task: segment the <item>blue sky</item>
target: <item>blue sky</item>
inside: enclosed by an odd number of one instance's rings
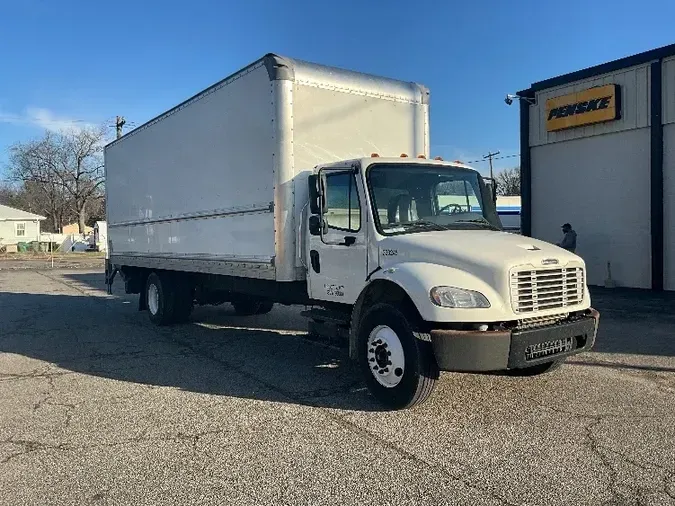
[[[674,42],[675,1],[616,1],[514,2],[475,0],[470,2],[375,0],[329,2],[319,1],[205,1],[146,0],[105,2],[73,0],[0,0],[0,175],[9,144],[39,136],[44,128],[56,129],[74,120],[91,124],[111,123],[117,113],[138,125],[268,52],[426,84],[431,90],[431,120],[432,154],[471,161],[491,150],[500,150],[502,154],[518,154],[518,106],[506,107],[503,97],[540,80]],[[518,158],[498,161],[498,167],[517,165]]]

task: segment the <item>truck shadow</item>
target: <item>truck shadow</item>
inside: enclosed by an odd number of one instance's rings
[[[675,307],[675,293],[658,293],[645,290],[617,289],[607,289],[596,287],[591,287],[593,306],[601,312],[600,329],[593,351],[604,353],[660,356],[665,357],[675,357],[675,340],[671,337],[675,332],[675,314],[666,308]],[[194,316],[213,322],[225,325],[238,324],[245,320],[257,327],[269,330],[285,330],[306,329],[306,321],[297,314],[297,310],[285,310],[286,318],[280,317],[278,312],[252,319],[239,319],[226,308],[198,308]],[[86,285],[97,290],[104,290],[102,274],[68,273],[65,277]],[[118,293],[122,294],[122,284],[117,280]],[[137,302],[134,296],[133,303]]]
[[[102,274],[67,273],[63,275],[69,286],[80,286],[82,295],[20,293],[0,292],[0,351],[40,360],[67,371],[153,386],[173,387],[187,391],[273,402],[349,410],[379,411],[383,408],[368,394],[356,369],[343,350],[312,343],[304,334],[305,322],[296,308],[276,307],[269,315],[254,317],[237,317],[228,306],[196,309],[191,324],[158,328],[150,323],[146,313],[137,311],[137,297],[123,294],[122,283],[116,282],[114,297],[105,297]],[[675,341],[671,336],[673,327],[668,319],[653,320],[657,305],[640,316],[625,315],[623,311],[613,309],[609,297],[601,301],[607,314],[603,321],[596,352],[675,357]],[[591,353],[572,360],[582,365],[673,372],[674,368],[644,364],[595,363]]]
[[[146,313],[136,311],[136,297],[119,294],[109,297],[79,295],[14,293],[0,292],[0,352],[15,354],[53,364],[60,369],[117,380],[155,386],[173,387],[187,391],[273,402],[360,411],[379,411],[383,408],[368,394],[345,350],[319,345],[304,338],[292,317],[298,312],[292,308],[277,308],[263,319],[238,317],[228,308],[196,308],[193,323],[159,328],[150,323]],[[72,274],[79,282],[102,279],[101,275]]]

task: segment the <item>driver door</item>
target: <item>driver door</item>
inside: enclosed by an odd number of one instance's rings
[[[309,234],[308,249],[308,286],[310,297],[316,300],[353,304],[365,285],[367,272],[367,240],[364,208],[362,204],[363,189],[359,187],[359,181],[353,168],[321,169],[317,180],[319,187],[319,216],[309,217],[324,224]]]

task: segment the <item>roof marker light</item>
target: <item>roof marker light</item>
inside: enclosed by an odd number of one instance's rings
[[[409,156],[405,153],[401,153],[400,157],[407,157]]]
[[[371,153],[370,157],[371,155],[371,158],[381,157],[380,156],[378,153]]]
[[[417,156],[417,158],[422,159],[426,159],[426,156],[422,154],[421,154]]]
[[[443,161],[443,158],[439,156],[437,156],[433,159],[439,161]]]

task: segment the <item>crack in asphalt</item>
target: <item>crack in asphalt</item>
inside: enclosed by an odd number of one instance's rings
[[[675,472],[662,465],[650,461],[640,462],[619,451],[601,444],[593,433],[594,429],[603,422],[605,417],[601,416],[593,416],[585,418],[592,418],[591,423],[585,426],[585,428],[588,445],[592,452],[597,455],[604,467],[608,470],[610,480],[607,488],[612,497],[604,504],[613,505],[617,505],[624,504],[631,499],[619,489],[618,483],[619,473],[614,464],[610,460],[605,452],[613,454],[618,457],[622,463],[632,465],[646,471],[651,472],[657,469],[663,472],[662,485],[661,489],[651,489],[624,484],[624,487],[634,490],[638,493],[638,504],[644,499],[643,495],[647,493],[662,493],[675,500],[675,495],[669,489],[671,478],[675,478]]]
[[[24,447],[22,451],[14,453],[0,460],[0,464],[5,464],[18,457],[38,451],[71,451],[85,450],[99,448],[113,448],[133,444],[152,442],[178,442],[191,441],[192,445],[193,453],[196,453],[196,449],[199,439],[205,436],[212,435],[216,435],[225,433],[226,429],[218,429],[202,431],[192,434],[187,434],[179,432],[174,434],[169,433],[157,436],[147,437],[148,428],[144,428],[138,436],[113,442],[105,443],[74,444],[66,443],[50,444],[34,440],[9,438],[0,441],[0,445],[11,445]]]
[[[588,446],[591,450],[600,460],[603,465],[608,471],[610,480],[608,486],[608,491],[612,496],[608,504],[624,504],[616,501],[625,501],[629,499],[618,490],[618,473],[604,452],[612,453],[621,459],[624,463],[633,465],[647,471],[652,471],[654,467],[664,472],[662,489],[651,491],[664,493],[675,500],[675,495],[668,490],[668,481],[670,477],[675,477],[675,471],[670,470],[663,466],[652,462],[641,463],[610,447],[601,444],[593,434],[593,430],[604,421],[608,419],[662,419],[664,415],[628,415],[612,413],[598,414],[588,414],[571,411],[544,404],[530,397],[524,397],[530,402],[541,408],[563,415],[582,420],[590,420],[590,423],[584,426]]]
[[[57,445],[52,445],[41,442],[30,440],[9,438],[5,440],[0,441],[0,444],[11,444],[11,445],[23,447],[22,451],[14,453],[0,460],[0,464],[5,464],[18,457],[40,450],[62,450],[63,448],[61,444]]]
[[[295,393],[279,387],[253,374],[241,367],[222,359],[190,342],[180,338],[178,333],[166,328],[160,335],[174,344],[181,347],[195,356],[208,359],[274,392],[290,401],[301,403],[312,399],[347,393],[361,383],[357,380],[333,389],[321,388],[307,392]],[[332,413],[326,409],[319,408],[324,416],[332,420],[349,432],[368,439],[376,444],[393,452],[406,460],[411,461],[434,471],[440,471],[446,477],[480,493],[484,494],[508,506],[518,505],[498,495],[493,491],[471,481],[452,472],[444,466],[430,462],[366,430],[336,414]],[[63,444],[55,446],[42,444],[38,442],[23,441],[19,443],[25,445],[25,450],[4,460],[8,461],[18,456],[40,450],[58,450],[103,447],[111,447],[141,442],[145,440],[152,441],[191,440],[194,455],[197,450],[199,439],[207,435],[222,433],[222,430],[190,434],[167,435],[160,437],[145,439],[138,437],[111,443],[104,443],[79,446],[74,446]],[[71,285],[71,287],[86,296],[105,303],[110,299],[97,297]],[[325,347],[320,343],[306,339],[300,336],[295,337],[311,344]],[[66,282],[52,278],[43,274],[43,276],[68,286]],[[336,350],[331,345],[326,348]],[[4,443],[17,443],[11,440]]]
[[[329,411],[325,408],[318,408],[326,418],[331,419],[350,432],[367,438],[382,447],[390,450],[409,461],[413,461],[425,467],[435,471],[440,470],[446,477],[481,493],[486,493],[492,498],[508,506],[518,506],[517,502],[513,503],[490,490],[454,474],[444,466],[437,463],[431,463],[401,447],[364,429],[340,416]],[[282,396],[291,401],[300,402],[313,399],[313,397],[294,393],[279,387],[229,362],[197,348],[191,343],[176,338],[175,333],[167,332],[163,334],[173,342],[188,349],[197,356],[208,359],[226,367],[247,378]],[[319,396],[325,396],[348,392],[361,382],[354,382],[334,389],[329,393],[324,389],[318,389]],[[465,466],[460,461],[456,463]]]
[[[599,443],[593,434],[593,429],[599,425],[602,421],[602,416],[594,416],[585,418],[591,418],[592,422],[584,426],[586,434],[587,446],[599,459],[608,472],[609,476],[609,482],[606,490],[610,493],[611,497],[605,504],[610,505],[620,505],[624,495],[619,490],[617,485],[618,479],[618,473],[611,462],[603,452],[603,448]]]
[[[43,404],[47,402],[50,398],[55,389],[54,380],[53,376],[46,376],[45,378],[48,384],[48,391],[44,395],[44,397],[34,404],[32,408],[33,412],[34,412],[41,408]]]
[[[378,445],[396,453],[408,460],[412,461],[423,467],[435,470],[440,470],[442,474],[454,481],[461,483],[470,488],[476,491],[487,494],[492,498],[508,506],[520,506],[519,503],[515,503],[476,483],[472,482],[467,478],[454,473],[441,464],[429,461],[399,446],[394,443],[379,436],[359,426],[339,415],[324,411],[325,416],[332,419],[349,431],[359,434],[363,437],[374,442]],[[457,464],[465,468],[466,464],[458,460],[452,459],[452,462]]]
[[[662,416],[648,415],[597,414],[593,415],[568,411],[558,408],[544,405],[534,399],[527,399],[535,405],[560,414],[590,422],[584,425],[586,446],[597,456],[609,477],[607,489],[610,495],[606,505],[620,504],[627,499],[619,486],[619,473],[608,456],[608,451],[620,457],[625,462],[649,470],[656,468],[663,470],[663,489],[658,491],[675,499],[670,481],[675,475],[662,466],[652,463],[642,464],[616,451],[602,445],[593,431],[607,418],[640,419],[662,418]],[[183,338],[174,330],[166,329],[155,333],[164,341],[169,341],[183,350],[175,356],[194,356],[210,360],[269,390],[290,401],[300,403],[351,391],[362,382],[356,381],[334,388],[318,388],[310,391],[296,392],[281,388],[235,364],[220,357],[198,345]],[[366,429],[326,408],[318,407],[323,417],[333,421],[344,429],[421,467],[435,471],[450,479],[509,506],[518,505],[506,498],[502,497],[482,483],[476,483],[461,472],[454,472],[441,463],[432,462]],[[22,451],[6,456],[0,463],[6,463],[20,456],[39,451],[68,451],[93,448],[110,447],[156,441],[191,441],[192,457],[197,459],[201,437],[225,433],[223,429],[204,431],[192,434],[180,433],[148,437],[145,428],[137,437],[112,442],[78,445],[63,443],[52,445],[39,442],[19,439],[0,440],[0,444],[10,444],[22,447]],[[145,354],[141,351],[90,355],[84,359],[131,357],[129,358],[170,356],[174,354]],[[38,409],[46,403],[66,408],[66,428],[70,423],[78,404],[54,403],[50,393],[33,408]],[[109,303],[111,297],[100,297],[61,280],[41,273],[46,278],[64,285],[98,301]],[[52,375],[75,374],[75,372],[29,375],[0,375],[0,381],[33,377],[47,377],[50,388],[54,388]],[[299,336],[293,336],[306,342],[331,349],[336,349]],[[462,461],[452,461],[464,470],[470,471]]]
[[[664,415],[639,415],[616,413],[597,413],[593,414],[583,413],[568,410],[542,403],[539,399],[527,396],[521,397],[539,408],[545,409],[556,413],[569,416],[575,418],[594,418],[599,417],[604,418],[631,419],[641,420],[642,419],[663,419]],[[673,416],[675,419],[675,412]]]
[[[18,374],[14,374],[0,373],[0,382],[7,381],[11,381],[31,379],[50,378],[67,375],[78,374],[78,373],[71,371],[66,371],[62,372],[59,371],[55,372],[41,372]]]

